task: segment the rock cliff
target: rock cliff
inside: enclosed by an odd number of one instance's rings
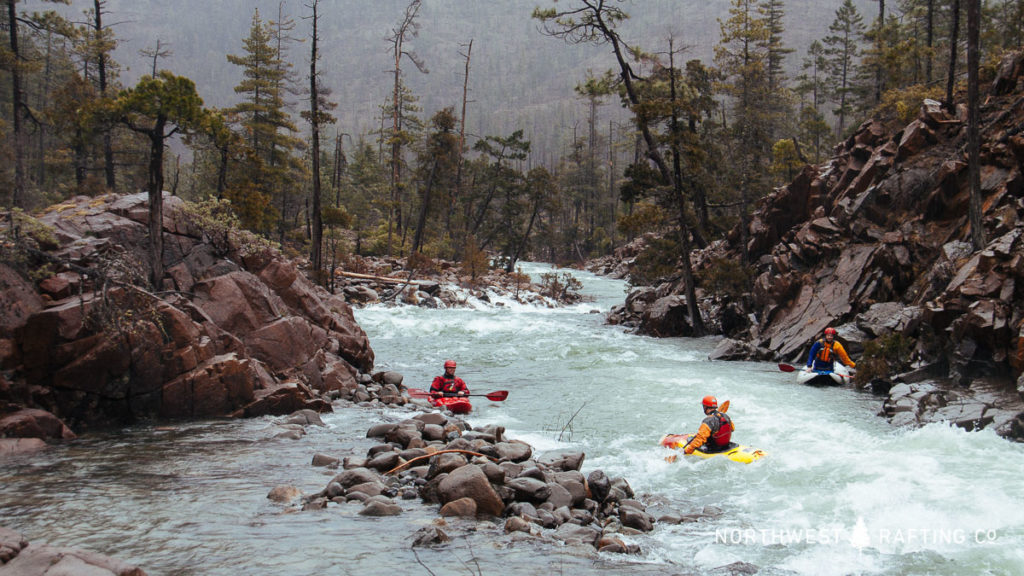
[[[364,399],[374,361],[373,350],[343,296],[332,295],[310,282],[295,266],[266,243],[205,217],[177,198],[164,195],[165,275],[162,287],[152,291],[145,283],[148,209],[146,194],[75,198],[51,208],[20,232],[37,247],[8,246],[0,267],[0,375],[0,436],[66,437],[71,432],[58,425],[40,426],[39,409],[48,411],[75,430],[147,419],[176,419],[289,413],[300,408],[330,411],[330,398]]]

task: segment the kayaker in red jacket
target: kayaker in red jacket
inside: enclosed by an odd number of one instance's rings
[[[703,410],[706,416],[702,422],[697,433],[684,447],[684,454],[691,454],[700,447],[705,446],[704,452],[717,452],[727,449],[731,442],[731,433],[736,429],[729,416],[719,411],[717,400],[714,396],[705,396],[702,401]]]
[[[430,390],[431,395],[448,397],[453,396],[464,396],[470,393],[465,383],[462,379],[455,376],[456,362],[449,359],[444,362],[444,374],[440,376],[435,377],[431,385]]]
[[[833,327],[829,327],[824,330],[824,337],[816,341],[811,348],[806,365],[809,370],[812,366],[815,370],[831,372],[834,371],[834,364],[837,359],[847,367],[854,368],[855,364],[849,357],[841,343],[835,340],[837,331]]]

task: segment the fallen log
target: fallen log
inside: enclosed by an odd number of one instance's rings
[[[394,278],[350,272],[338,271],[335,275],[351,278],[369,280],[385,283],[400,284],[410,284],[417,285],[430,283],[430,281],[426,281]]]

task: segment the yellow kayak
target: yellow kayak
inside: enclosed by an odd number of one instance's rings
[[[696,456],[705,459],[720,456],[724,456],[730,460],[742,463],[749,463],[758,460],[767,455],[764,451],[750,447],[741,445],[732,442],[727,450],[711,453],[703,451],[703,447],[699,448],[693,452],[692,456]],[[683,448],[686,444],[695,434],[669,434],[662,437],[659,443],[663,446],[674,449],[679,448]],[[669,461],[674,461],[677,455],[673,454],[665,459]]]

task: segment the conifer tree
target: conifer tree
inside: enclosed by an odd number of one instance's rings
[[[768,41],[770,34],[766,21],[759,12],[755,0],[732,0],[728,21],[720,22],[721,38],[715,49],[715,60],[724,78],[721,84],[723,91],[732,99],[732,141],[734,161],[737,165],[739,194],[741,243],[743,247],[743,260],[748,261],[746,236],[749,232],[747,224],[749,205],[758,192],[764,192],[771,147],[772,115],[770,102],[772,95],[768,90]]]
[[[417,17],[421,4],[421,0],[412,0],[405,10],[403,17],[389,38],[394,65],[393,72],[394,77],[392,98],[390,103],[392,123],[390,133],[387,139],[390,146],[391,156],[391,205],[388,215],[387,255],[391,255],[393,239],[393,225],[397,225],[401,231],[402,225],[403,184],[402,179],[402,148],[414,139],[405,127],[407,102],[406,94],[407,88],[404,84],[402,74],[402,61],[408,58],[422,73],[427,73],[427,68],[414,52],[406,48],[406,42],[417,36],[419,27]]]
[[[428,215],[435,211],[434,206],[435,189],[450,190],[453,186],[460,155],[458,136],[455,132],[456,121],[453,108],[449,107],[438,111],[431,119],[432,132],[428,135],[426,144],[419,160],[420,171],[419,180],[424,183],[420,200],[420,209],[410,253],[421,252],[424,244],[425,232],[428,227]]]
[[[780,0],[762,0],[758,8],[766,30],[766,38],[762,48],[765,52],[765,72],[768,84],[767,88],[769,96],[767,103],[769,107],[771,127],[770,137],[773,141],[785,136],[787,119],[791,116],[791,101],[785,70],[785,57],[795,51],[791,48],[787,48],[784,43],[784,2]]]
[[[817,40],[813,40],[810,45],[802,66],[803,72],[797,79],[797,85],[796,92],[801,96],[801,102],[798,123],[798,132],[801,140],[811,146],[813,163],[820,162],[824,138],[828,135],[829,128],[821,111],[821,107],[825,101],[827,93],[826,78],[828,64],[826,59],[824,46]]]
[[[18,0],[6,0],[6,11],[8,30],[8,45],[0,54],[0,63],[11,73],[11,88],[14,170],[14,179],[9,198],[9,208],[25,207],[26,181],[25,156],[27,152],[27,129],[26,122],[39,122],[32,114],[26,99],[24,80],[25,74],[30,68],[32,64],[28,62],[19,42],[19,29],[21,25],[33,26],[33,20],[18,15],[17,8]],[[47,0],[56,3],[68,4],[70,0]],[[10,210],[11,227],[13,231],[13,210]]]
[[[274,45],[273,28],[262,21],[257,9],[253,16],[249,35],[243,42],[245,54],[241,56],[227,55],[228,61],[242,68],[243,79],[235,88],[235,93],[244,95],[245,99],[230,110],[242,129],[247,147],[244,157],[245,166],[238,173],[238,179],[229,185],[225,195],[233,202],[244,224],[248,227],[268,231],[275,222],[282,237],[284,212],[287,207],[287,196],[294,187],[288,184],[298,163],[293,151],[302,143],[293,135],[297,131],[285,106],[283,88],[287,67],[282,63],[278,47]],[[275,197],[283,210],[273,209]]]
[[[825,53],[828,59],[830,79],[833,87],[832,98],[837,105],[833,112],[837,115],[836,135],[841,137],[846,127],[846,119],[853,110],[853,84],[864,30],[863,19],[852,0],[844,0],[843,4],[836,10],[835,18],[829,28],[829,33],[822,41],[825,48]]]
[[[162,198],[164,178],[163,156],[166,140],[180,131],[191,131],[200,129],[205,112],[192,80],[163,71],[155,78],[147,76],[142,77],[136,86],[122,92],[118,99],[116,108],[121,119],[130,129],[145,136],[150,143],[148,177],[150,254],[151,264],[151,281],[154,288],[160,288],[163,276],[163,249],[162,227],[163,221]]]

